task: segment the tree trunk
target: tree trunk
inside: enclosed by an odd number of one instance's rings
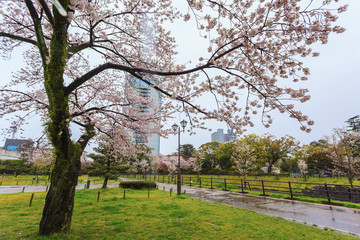
[[[269,165],[267,171],[269,173],[273,172],[272,171],[272,165]]]
[[[69,232],[71,224],[72,215],[74,203],[75,188],[77,184],[79,171],[81,167],[80,160],[80,154],[77,158],[75,155],[73,159],[57,159],[51,175],[51,183],[49,191],[46,197],[42,218],[40,224],[40,234],[47,235],[58,232]]]
[[[69,232],[70,228],[73,208],[74,204],[75,188],[77,184],[78,176],[81,167],[80,158],[86,142],[82,141],[77,143],[72,142],[69,128],[70,116],[69,108],[68,104],[69,100],[64,91],[64,80],[63,75],[66,64],[67,48],[67,19],[59,15],[58,11],[54,11],[54,29],[50,45],[50,56],[48,65],[44,68],[45,87],[49,102],[48,111],[49,120],[46,126],[47,133],[54,149],[55,164],[51,174],[50,182],[51,182],[50,188],[46,198],[39,230],[41,235],[50,235],[57,232]],[[68,6],[68,0],[61,0],[62,6]]]
[[[105,189],[107,187],[107,183],[109,178],[108,175],[105,175],[105,177],[102,188]]]

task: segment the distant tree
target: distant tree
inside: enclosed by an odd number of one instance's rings
[[[191,158],[189,157],[193,157],[195,149],[195,147],[191,144],[183,144],[185,145],[180,145],[180,152],[181,156],[182,156],[186,159]]]
[[[194,153],[194,157],[195,157],[192,167],[192,170],[196,172],[199,175],[202,170],[204,156],[202,155],[204,154],[196,150]]]
[[[237,172],[241,175],[245,177],[249,172],[256,170],[257,166],[257,164],[255,152],[256,151],[254,147],[248,141],[240,140],[234,146],[233,155],[232,153],[231,161]]]
[[[300,170],[298,166],[298,160],[294,157],[290,157],[288,158],[282,159],[281,163],[280,164],[280,168],[281,172],[298,172]]]
[[[160,167],[165,168],[169,173],[169,175],[173,175],[176,174],[178,167],[178,156],[175,155],[175,156],[168,155],[168,156],[162,158],[161,162],[160,163]],[[180,159],[180,168],[184,170],[192,169],[194,158],[185,159],[185,158],[181,156]]]
[[[202,167],[203,171],[208,171],[214,169],[218,164],[218,162],[216,156],[216,151],[219,147],[220,144],[217,142],[207,142],[209,143],[202,144],[199,148],[198,150],[203,159],[202,160]]]
[[[335,170],[343,174],[347,177],[352,188],[353,186],[353,180],[356,174],[360,174],[360,151],[359,147],[360,133],[356,131],[347,131],[344,129],[334,129],[332,136],[328,138],[328,144],[329,156],[333,159]]]
[[[353,117],[348,119],[349,120],[345,121],[348,125],[347,128],[347,130],[351,131],[355,131],[359,132],[360,130],[360,115],[357,115]]]
[[[305,161],[306,160],[300,159],[298,159],[297,162],[298,162],[298,166],[301,172],[302,176],[306,179],[306,174],[308,167],[308,166]]]
[[[312,146],[308,146],[308,155],[306,159],[305,160],[309,170],[313,170],[320,173],[320,172],[325,171],[331,172],[334,169],[334,165],[333,161],[331,157],[329,157],[328,150],[326,147],[322,147],[318,146],[314,147]]]
[[[298,144],[293,137],[288,136],[277,139],[272,135],[266,135],[259,139],[257,155],[262,161],[267,164],[268,169],[268,173],[272,173],[272,167],[281,160],[283,159],[287,159],[289,154],[296,148]]]
[[[102,187],[102,188],[106,188],[109,179],[117,179],[117,178],[121,172],[127,169],[128,167],[121,162],[121,156],[116,156],[110,148],[104,144],[102,144],[98,147],[94,148],[94,151],[98,154],[92,153],[87,156],[93,159],[92,170],[89,171],[89,175],[98,176],[104,177],[104,181]]]
[[[217,161],[217,166],[218,164],[221,169],[227,169],[231,167],[232,166],[231,161],[231,157],[233,153],[234,143],[230,142],[228,143],[220,143],[218,148],[215,151],[215,157]]]

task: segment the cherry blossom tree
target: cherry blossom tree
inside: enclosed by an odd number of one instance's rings
[[[24,60],[28,65],[15,73],[11,82],[0,87],[0,117],[17,112],[26,114],[30,112],[40,115],[46,123],[46,131],[54,149],[55,163],[40,225],[40,234],[47,235],[56,232],[66,232],[70,231],[75,188],[80,168],[80,157],[91,138],[98,134],[107,134],[115,123],[117,127],[117,139],[123,155],[133,149],[129,129],[141,135],[150,131],[149,126],[167,118],[172,112],[181,110],[187,114],[192,128],[204,127],[204,120],[211,118],[226,122],[240,134],[248,126],[253,126],[252,116],[260,113],[265,127],[272,123],[271,111],[276,110],[298,120],[302,130],[309,131],[313,122],[294,107],[290,100],[305,102],[310,98],[306,89],[296,88],[295,83],[307,79],[310,70],[302,64],[301,57],[318,56],[318,52],[313,52],[309,45],[318,42],[327,43],[330,32],[341,33],[345,29],[335,25],[337,14],[346,10],[346,6],[337,5],[338,0],[311,1],[287,0],[235,0],[231,1],[215,0],[186,0],[186,9],[177,8],[175,0],[141,0],[137,1],[123,0],[68,0],[8,1],[0,1],[0,47],[2,56],[9,57],[13,48],[26,44],[28,48],[24,52]],[[198,29],[199,36],[208,40],[208,53],[198,57],[198,62],[193,66],[176,62],[176,42],[170,31],[173,22],[179,22]],[[161,93],[163,99],[160,111],[139,111],[140,107],[151,103],[148,98],[139,96],[128,84],[131,78],[136,78]],[[200,106],[196,101],[207,92],[213,96],[215,104]],[[73,139],[69,124],[77,124],[83,131],[79,139]],[[167,134],[158,127],[159,134]]]
[[[256,157],[255,151],[256,151],[252,144],[245,138],[245,139],[239,141],[234,145],[234,149],[231,157],[231,161],[237,172],[241,175],[245,177],[251,171],[255,170],[258,164]]]
[[[335,171],[339,172],[343,174],[347,177],[352,188],[355,175],[360,173],[360,133],[356,131],[347,131],[344,129],[335,128],[331,137],[327,137],[328,143],[327,147],[329,152],[329,155],[333,160],[335,168]]]
[[[204,158],[203,153],[199,152],[200,151],[195,151],[194,154],[194,159],[191,169],[197,173],[199,176],[201,172],[202,171],[203,161]]]
[[[158,166],[159,170],[167,170],[169,173],[169,175],[175,175],[177,171],[178,167],[178,156],[162,156],[161,160],[159,162]],[[191,157],[187,159],[186,159],[182,156],[180,156],[180,168],[184,170],[188,170],[188,169],[192,168],[194,161],[195,158]]]
[[[303,175],[304,179],[306,179],[306,172],[308,168],[308,165],[307,165],[305,160],[301,159],[299,159],[298,158],[297,163],[302,175]]]

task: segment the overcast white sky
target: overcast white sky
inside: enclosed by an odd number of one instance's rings
[[[360,21],[360,1],[356,0],[348,0],[340,2],[349,3],[348,11],[340,15],[340,17],[337,23],[347,29],[342,35],[331,35],[328,44],[313,46],[313,49],[321,53],[319,57],[306,59],[303,62],[310,68],[311,72],[309,79],[304,86],[310,90],[311,100],[303,104],[298,105],[299,109],[316,122],[311,133],[306,133],[300,130],[300,126],[298,122],[284,114],[276,115],[273,125],[269,128],[264,128],[259,121],[255,122],[255,127],[248,129],[247,133],[254,133],[260,135],[265,133],[269,133],[280,137],[287,134],[292,136],[304,143],[308,143],[314,140],[321,139],[323,136],[331,134],[333,128],[344,126],[347,119],[356,115],[360,114],[360,79],[359,75],[360,65],[360,48],[359,44],[360,36],[360,29],[358,25]],[[195,32],[190,31],[186,26],[180,28],[180,26],[172,30],[174,36],[178,38],[180,54],[178,58],[179,63],[184,63],[191,59],[194,60],[200,56],[204,50],[201,46],[196,46],[194,39]],[[7,61],[0,59],[1,82],[6,81],[11,78],[11,72],[16,71],[22,63],[22,56],[20,51],[14,51],[11,60]],[[181,134],[181,144],[192,144],[196,147],[211,140],[211,132],[198,130],[196,135],[191,136],[187,133]],[[25,127],[24,134],[17,136],[23,138],[33,138],[40,135],[42,128],[37,119],[33,118],[29,125]],[[164,154],[175,152],[177,148],[177,136],[169,136],[169,139],[161,139],[160,152]],[[227,129],[226,124],[214,121],[208,121],[206,125],[214,131],[219,128]],[[0,128],[9,128],[11,124],[10,120],[0,119]],[[174,122],[179,123],[183,116],[177,114],[173,121],[169,121],[168,126],[171,126]],[[0,146],[3,146],[5,139],[10,136],[2,135],[0,138]]]

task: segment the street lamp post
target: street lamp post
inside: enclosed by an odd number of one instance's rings
[[[172,125],[172,128],[174,132],[178,131],[178,158],[177,175],[177,195],[181,195],[181,179],[180,162],[180,133],[181,131],[179,126],[176,123]],[[183,120],[180,123],[180,124],[183,129],[183,133],[185,130],[185,128],[187,124],[187,121]]]

